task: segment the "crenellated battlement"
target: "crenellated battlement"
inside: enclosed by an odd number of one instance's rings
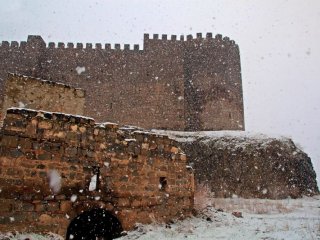
[[[134,45],[126,44],[121,44],[117,43],[113,44],[107,43],[104,44],[100,43],[74,43],[70,42],[66,43],[62,42],[54,43],[56,42],[50,42],[46,45],[41,36],[29,35],[28,37],[28,41],[23,41],[19,42],[15,41],[4,41],[0,44],[0,48],[11,48],[15,49],[19,48],[24,49],[28,45],[32,44],[36,42],[44,43],[47,49],[78,49],[89,50],[93,49],[98,50],[108,50],[137,51],[141,50],[139,44],[132,44]],[[156,40],[159,43],[163,42],[165,44],[178,42],[179,43],[197,42],[202,41],[205,43],[210,43],[232,45],[236,45],[234,40],[231,41],[229,37],[224,37],[220,34],[217,34],[214,38],[212,33],[206,33],[205,38],[201,33],[197,33],[194,37],[192,34],[186,35],[179,35],[181,36],[162,34],[163,35],[155,34],[151,35],[147,34],[144,34],[144,43],[148,41],[152,41]]]
[[[62,42],[54,43],[56,42],[50,42],[46,45],[46,49],[51,49],[49,50],[56,49],[83,49],[110,50],[124,50],[129,51],[127,50],[137,51],[141,50],[139,44],[132,44],[134,45],[126,44],[121,44],[117,43],[113,44],[108,43],[104,44],[98,43],[93,44],[91,43],[74,43],[70,42],[66,43]],[[15,49],[19,48],[24,49],[28,45],[33,45],[34,41],[32,41],[32,42],[28,40],[29,41],[20,41],[22,42],[14,41],[2,41],[0,44],[0,49],[6,49],[11,48]]]
[[[224,37],[220,34],[216,34],[214,38],[212,33],[208,32],[208,34],[207,32],[204,38],[202,34],[203,33],[198,33],[194,36],[191,34],[184,36],[186,35],[181,35],[178,39],[177,35],[173,35],[161,34],[163,35],[156,34],[150,35],[148,34],[144,34],[144,41],[155,40],[169,42],[167,41],[176,42],[184,42],[195,41],[214,42],[219,42],[231,45],[236,45],[234,40],[230,40],[230,38],[228,37]]]
[[[209,32],[184,35],[152,34],[144,34],[142,46],[138,44],[57,42],[46,43],[41,36],[31,35],[23,42],[11,41],[3,41],[0,46],[0,78],[6,79],[7,72],[12,72],[62,83],[86,90],[87,95],[84,113],[100,121],[112,121],[123,124],[140,126],[146,128],[161,128],[179,130],[244,130],[242,89],[241,76],[240,57],[238,45],[228,37],[219,34],[215,35]],[[0,97],[4,95],[0,87]]]
[[[27,42],[25,41],[17,42],[19,41],[10,41],[12,42],[6,41],[2,41],[0,45],[0,48],[11,48],[15,49],[20,48],[25,48],[27,44]]]
[[[140,49],[139,45],[137,44],[132,45],[128,44],[122,44],[122,45],[117,43],[113,44],[105,43],[107,44],[95,43],[96,44],[88,43],[84,43],[86,44],[80,43],[73,43],[69,42],[66,44],[63,42],[58,42],[57,44],[53,42],[49,42],[47,46],[47,49],[77,49],[92,50],[90,49],[97,50],[124,50],[129,51],[127,50],[135,51],[139,51]]]

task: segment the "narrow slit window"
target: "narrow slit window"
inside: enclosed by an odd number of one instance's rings
[[[160,177],[159,180],[159,188],[161,191],[165,191],[167,188],[167,181],[166,177]]]

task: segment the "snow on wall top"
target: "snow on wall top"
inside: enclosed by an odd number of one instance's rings
[[[187,132],[176,131],[158,130],[154,129],[151,131],[161,134],[167,135],[177,141],[182,143],[185,142],[202,141],[200,142],[208,143],[214,141],[222,147],[227,148],[236,148],[240,147],[245,148],[250,145],[258,146],[262,148],[266,146],[270,143],[276,140],[281,142],[291,147],[293,143],[289,137],[280,135],[272,134],[268,134],[270,135],[260,133],[243,131],[209,131]]]

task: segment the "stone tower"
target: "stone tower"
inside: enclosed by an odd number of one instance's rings
[[[154,128],[195,131],[200,130],[244,130],[244,118],[242,88],[239,47],[234,41],[220,35],[213,37],[210,32],[204,37],[198,33],[195,38],[191,35],[178,37],[173,34],[169,39],[167,35],[154,34],[152,38],[145,33],[143,51],[136,44],[132,47],[126,43],[122,49],[118,43],[113,47],[109,44],[78,44],[51,43],[47,45],[40,36],[29,36],[26,42],[10,42],[3,41],[0,47],[0,78],[5,79],[8,71],[63,83],[83,89],[87,92],[84,115],[93,117],[99,121],[109,121],[148,128]],[[3,81],[0,85],[0,94],[3,98]]]

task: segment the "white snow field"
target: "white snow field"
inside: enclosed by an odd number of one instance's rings
[[[198,215],[180,221],[176,220],[169,224],[161,224],[155,223],[148,225],[137,224],[136,230],[130,232],[118,240],[130,240],[137,239],[141,240],[176,239],[247,239],[253,240],[258,239],[279,240],[283,239],[287,240],[304,239],[320,239],[320,196],[306,197],[299,199],[272,200],[262,199],[244,199],[235,197],[230,199],[212,198],[208,197],[201,191],[195,204],[198,209]],[[64,238],[53,234],[45,236],[33,234],[0,234],[0,239],[33,240],[60,240]],[[242,213],[242,218],[235,217],[232,213],[236,211]]]
[[[167,225],[159,225],[155,224],[149,225],[139,225],[135,231],[129,232],[127,236],[120,238],[121,240],[138,239],[142,240],[153,239],[251,239],[249,240],[258,239],[288,239],[292,240],[297,239],[320,239],[320,195],[313,197],[306,197],[302,199],[271,200],[257,199],[243,199],[239,198],[225,199],[211,199],[208,205],[201,210],[197,217],[190,218]],[[241,212],[243,217],[239,219],[231,214],[235,211]]]

